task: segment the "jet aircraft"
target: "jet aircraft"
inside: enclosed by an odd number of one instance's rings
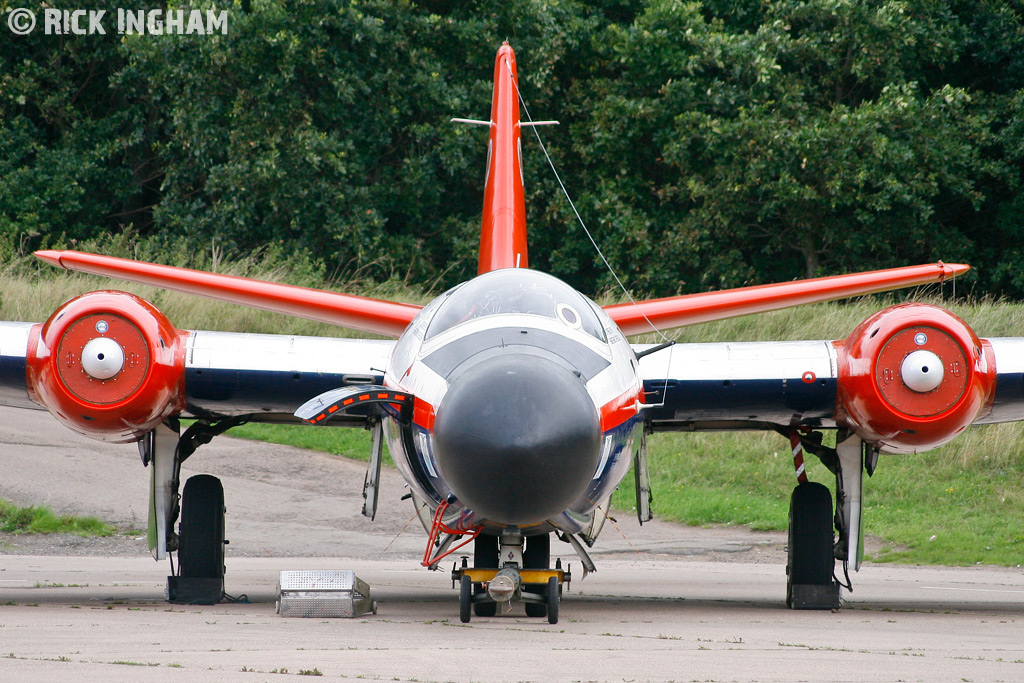
[[[472,542],[472,561],[455,567],[461,620],[494,615],[500,607],[522,600],[527,614],[557,622],[562,587],[571,578],[567,568],[551,564],[551,536],[572,545],[586,573],[596,568],[586,549],[598,539],[611,495],[633,465],[640,522],[651,519],[647,437],[659,431],[776,430],[792,443],[796,480],[790,506],[786,602],[793,608],[832,609],[840,606],[836,562],[858,569],[862,555],[862,473],[874,471],[880,453],[918,453],[946,443],[970,425],[1024,418],[1024,339],[980,339],[966,323],[942,308],[921,304],[898,304],[869,317],[841,341],[636,345],[627,340],[631,335],[779,308],[944,281],[966,271],[968,266],[940,263],[602,306],[551,275],[529,269],[521,137],[535,123],[521,120],[516,56],[507,42],[497,51],[490,118],[474,122],[489,129],[478,274],[423,307],[71,251],[39,251],[36,256],[61,268],[138,282],[326,322],[392,339],[362,340],[178,330],[157,308],[130,293],[95,291],[68,301],[42,323],[0,323],[0,404],[47,410],[73,431],[108,442],[137,442],[143,463],[151,469],[150,546],[157,560],[177,551],[180,568],[168,581],[172,599],[224,594],[224,493],[219,479],[203,474],[180,483],[180,464],[211,438],[244,421],[295,421],[370,429],[374,438],[364,489],[364,515],[375,515],[382,448],[385,440],[427,534],[423,563],[428,568]],[[801,462],[805,452],[820,458],[835,475],[835,489],[808,481]],[[822,444],[822,430],[837,430],[836,447]],[[182,432],[180,418],[197,420]]]

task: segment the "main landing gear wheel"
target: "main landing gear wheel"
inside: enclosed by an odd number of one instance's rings
[[[787,605],[794,609],[835,609],[839,607],[839,587],[833,576],[835,560],[832,499],[828,488],[819,483],[807,482],[795,487],[791,500],[789,520],[787,573]]]
[[[469,623],[471,619],[473,610],[472,600],[473,596],[473,583],[469,576],[462,576],[460,582],[460,621],[463,623]]]
[[[177,604],[216,604],[224,598],[224,579],[225,513],[223,488],[218,478],[207,475],[196,475],[188,480],[185,484],[181,500],[181,513],[178,537],[178,554],[179,566],[178,575],[168,577],[167,597],[170,602]]]
[[[550,565],[550,534],[527,537],[523,560],[525,569],[548,569]],[[549,615],[549,609],[547,604],[527,602],[524,607],[527,616],[541,618]],[[528,584],[524,586],[525,590],[543,595],[547,588],[542,584]],[[557,606],[555,618],[557,622]]]
[[[224,492],[220,480],[211,475],[196,475],[187,480],[182,495],[182,512],[179,527],[179,575],[183,577],[202,578],[224,578],[225,519]]]
[[[481,533],[474,542],[474,568],[481,569],[498,569],[499,537]],[[494,617],[497,612],[497,603],[490,601],[474,603],[473,612],[480,617]],[[472,594],[480,594],[485,592],[482,586],[472,588]]]

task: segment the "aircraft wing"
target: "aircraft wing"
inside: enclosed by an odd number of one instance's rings
[[[923,451],[948,441],[968,425],[1024,420],[1024,338],[977,339],[978,344],[968,343],[963,351],[940,348],[939,327],[953,317],[932,306],[909,304],[888,309],[888,318],[903,314],[899,324],[890,324],[883,310],[870,325],[859,326],[846,340],[679,344],[644,355],[653,345],[636,345],[644,385],[649,427],[655,431],[692,431],[846,427],[891,452]],[[946,367],[940,384],[911,395],[905,387],[897,386],[899,367],[888,368],[890,351],[908,337],[918,337],[922,330],[928,339],[921,343]],[[899,349],[900,366],[906,356],[905,349]],[[863,344],[877,342],[877,346],[864,351]]]
[[[641,357],[640,362],[650,426],[657,431],[689,431],[764,428],[769,425],[788,425],[793,423],[811,426],[834,427],[838,384],[836,351],[830,341],[801,341],[797,342],[767,342],[679,344]],[[634,344],[634,349],[640,354],[654,346]]]
[[[345,386],[381,384],[394,341],[215,332],[191,331],[186,342],[184,371],[185,375],[186,415],[215,418],[250,414],[252,421],[299,421],[293,416],[297,408],[316,396]],[[365,426],[366,416],[347,412],[332,419],[334,425]]]
[[[170,416],[193,417],[211,421],[243,417],[251,421],[296,422],[294,410],[318,395],[347,386],[380,384],[394,344],[392,340],[375,340],[177,330],[155,308],[139,298],[123,292],[104,291],[87,294],[68,302],[44,324],[0,322],[0,405],[27,408],[46,408],[62,423],[81,434],[111,442],[135,441]],[[335,415],[332,424],[366,426],[369,411],[356,409]],[[103,332],[99,342],[116,341],[111,347],[95,346],[97,331]],[[113,355],[120,354],[113,371],[106,364]]]
[[[293,411],[313,397],[344,386],[380,384],[391,353],[394,341],[201,331],[181,331],[180,371],[185,393],[180,398],[181,416],[213,420],[248,415],[252,421],[297,422]],[[25,378],[38,342],[40,324],[4,322],[0,324],[0,405],[24,408],[44,408],[32,398],[39,395]],[[345,413],[333,418],[332,424],[364,426],[366,415]]]

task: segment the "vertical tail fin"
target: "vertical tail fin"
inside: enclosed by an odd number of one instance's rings
[[[485,190],[478,267],[478,274],[502,268],[528,267],[526,229],[517,69],[514,50],[505,42],[496,55]]]

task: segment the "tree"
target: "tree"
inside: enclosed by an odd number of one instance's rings
[[[47,35],[39,30],[26,36],[6,35],[0,43],[0,234],[9,243],[18,243],[29,248],[57,239],[80,239],[137,220],[139,207],[146,205],[154,188],[145,162],[146,142],[141,134],[145,111],[128,100],[109,81],[124,63],[116,35]],[[98,7],[114,12],[112,2],[103,2]]]
[[[917,3],[913,12],[898,2],[771,2],[755,30],[736,31],[697,3],[653,2],[631,27],[610,32],[615,71],[600,82],[604,98],[595,108],[582,151],[598,159],[627,158],[612,184],[642,198],[632,207],[644,217],[629,224],[645,226],[641,240],[655,239],[669,265],[690,288],[704,289],[937,259],[968,259],[976,254],[965,217],[986,202],[985,181],[1007,171],[989,152],[995,141],[988,99],[944,82],[943,75],[966,47],[964,25],[943,3]],[[672,275],[657,277],[638,269],[630,275],[659,289]]]
[[[513,0],[509,2],[254,0],[231,8],[227,35],[13,36],[0,47],[0,246],[26,248],[130,231],[143,239],[190,249],[301,251],[327,264],[326,272],[355,271],[378,278],[399,275],[430,286],[448,286],[475,273],[485,133],[449,124],[450,116],[484,117],[491,88],[491,55],[505,36],[517,49],[523,98],[536,118],[559,118],[563,126],[543,131],[547,146],[589,227],[617,271],[639,293],[662,295],[938,259],[974,261],[977,286],[996,293],[1024,297],[1024,252],[1020,244],[1024,63],[1024,19],[1008,0],[974,2],[813,0],[680,2],[667,0]],[[524,139],[532,264],[591,292],[613,283],[562,195],[530,133]]]

